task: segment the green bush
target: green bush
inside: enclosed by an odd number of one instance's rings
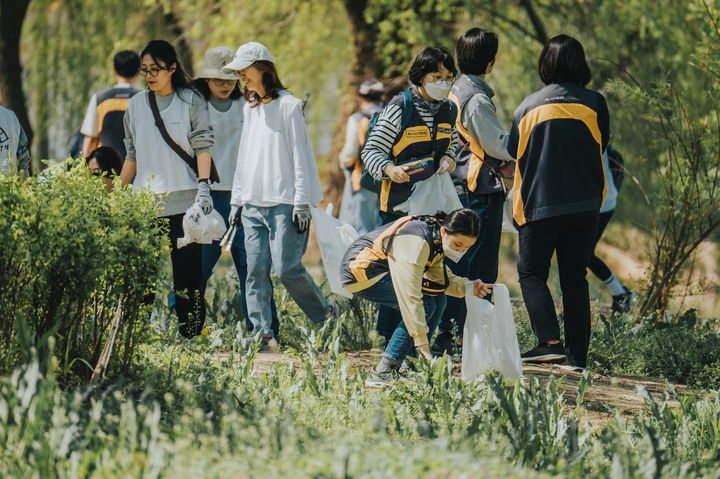
[[[0,175],[0,315],[0,331],[3,343],[0,349],[0,370],[7,372],[20,361],[30,358],[30,349],[37,348],[43,354],[47,353],[47,337],[55,336],[55,352],[59,367],[82,378],[89,377],[103,347],[118,306],[122,304],[122,323],[115,342],[116,359],[111,364],[120,369],[129,364],[140,326],[139,321],[144,296],[151,291],[159,273],[159,261],[163,253],[164,236],[161,224],[155,219],[157,207],[154,197],[147,193],[122,188],[107,194],[103,180],[92,177],[84,166],[67,170],[52,166],[36,178],[21,180],[14,176]]]

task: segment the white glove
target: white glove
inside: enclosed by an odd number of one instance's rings
[[[310,210],[308,205],[300,205],[293,208],[292,218],[298,232],[298,233],[302,233],[308,230],[309,226],[310,226],[311,216]]]
[[[198,183],[197,193],[195,200],[195,204],[199,205],[204,214],[210,214],[213,209],[213,203],[210,192],[210,186],[209,181],[205,179],[201,179]]]

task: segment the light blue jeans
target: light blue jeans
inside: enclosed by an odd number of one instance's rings
[[[353,203],[354,225],[357,231],[361,235],[373,231],[381,225],[381,221],[379,213],[379,202],[377,193],[363,189],[353,193],[351,199]]]
[[[253,325],[254,334],[273,338],[271,305],[272,295],[272,286],[270,274],[272,268],[286,289],[304,313],[314,322],[319,323],[325,320],[328,304],[321,292],[301,261],[307,246],[309,230],[299,234],[292,220],[293,206],[283,204],[270,207],[245,205],[242,212],[242,221],[245,234],[245,246],[247,262],[246,298],[249,318]]]

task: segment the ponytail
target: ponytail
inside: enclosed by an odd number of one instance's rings
[[[445,230],[447,234],[469,236],[467,237],[477,238],[479,234],[480,224],[480,218],[472,209],[462,208],[454,211],[448,214],[442,211],[437,212],[434,216],[439,220],[441,225]]]

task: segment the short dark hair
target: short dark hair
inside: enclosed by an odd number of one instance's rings
[[[211,97],[211,93],[207,82],[212,79],[198,78],[193,80],[192,84],[195,90],[196,90],[204,97],[207,102]],[[231,93],[229,98],[234,100],[239,98],[243,96],[243,93],[239,86],[239,81],[238,81]]]
[[[88,164],[90,160],[94,159],[97,161],[101,171],[106,174],[106,176],[111,178],[119,174],[122,170],[123,160],[118,152],[114,148],[106,146],[101,146],[92,151],[86,158],[86,164]]]
[[[262,81],[266,96],[273,99],[277,99],[281,90],[285,90],[286,88],[280,80],[274,63],[266,60],[258,60],[251,65],[255,66],[262,74]],[[256,92],[246,89],[244,93],[246,100],[256,103],[261,103],[262,100]]]
[[[582,44],[576,39],[565,34],[561,34],[549,40],[541,52],[538,62],[538,70],[540,78],[544,84],[557,83],[579,83],[586,86],[590,81],[593,75],[587,62]]]
[[[113,63],[115,71],[118,75],[124,78],[132,78],[136,76],[141,65],[140,56],[135,52],[127,50],[123,50],[116,53],[113,59]]]
[[[440,221],[441,226],[444,228],[447,234],[456,235],[460,235],[477,238],[479,234],[480,224],[480,218],[476,212],[471,209],[463,208],[447,214],[441,211],[435,215]]]
[[[459,68],[462,73],[466,74],[481,75],[485,74],[488,66],[495,59],[498,49],[498,35],[493,32],[479,28],[471,28],[458,39],[456,47],[456,55]]]
[[[192,88],[190,80],[188,76],[185,72],[180,62],[175,49],[171,44],[163,40],[152,40],[146,46],[140,54],[141,60],[144,55],[149,55],[159,67],[160,62],[164,63],[166,67],[171,67],[174,63],[176,67],[171,77],[171,83],[174,90],[182,88]]]
[[[456,75],[457,71],[454,60],[451,53],[445,47],[426,47],[418,53],[409,71],[409,80],[416,86],[420,86],[423,77],[429,73],[437,72],[441,63],[447,70]]]

